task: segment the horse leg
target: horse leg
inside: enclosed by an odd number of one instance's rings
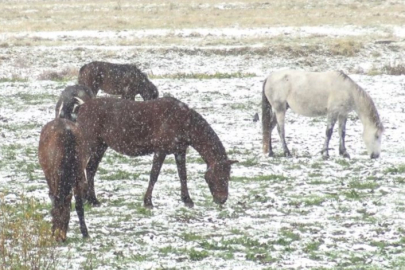
[[[286,108],[285,108],[281,110],[277,110],[276,113],[277,127],[280,138],[282,143],[284,154],[285,157],[291,157],[291,154],[287,146],[285,139],[285,127],[284,129],[285,122],[285,118]]]
[[[345,132],[346,128],[347,116],[339,116],[339,134],[340,138],[339,147],[339,154],[345,158],[350,158],[350,155],[347,153],[345,145]]]
[[[122,89],[122,99],[135,100],[136,93],[133,89],[128,86],[126,87],[124,88],[126,89]]]
[[[277,125],[277,121],[276,116],[274,112],[271,112],[270,126],[269,129],[270,129],[269,134],[269,157],[273,157],[274,156],[274,152],[273,152],[271,139],[272,137],[272,132],[276,125]]]
[[[86,224],[85,223],[84,217],[83,198],[83,191],[76,191],[75,194],[75,208],[79,219],[80,229],[83,236],[85,238],[89,237],[89,236]]]
[[[154,186],[158,178],[161,168],[166,156],[166,154],[160,153],[158,152],[154,154],[153,161],[152,169],[151,171],[149,184],[146,193],[144,197],[144,206],[147,208],[153,208],[152,199],[152,194]]]
[[[188,190],[187,183],[186,162],[186,156],[185,152],[180,154],[175,154],[175,158],[177,166],[179,178],[180,178],[181,186],[181,198],[183,202],[184,202],[186,206],[191,208],[195,205],[194,204],[190,197]]]
[[[326,136],[323,149],[321,152],[324,160],[329,158],[329,144],[333,131],[333,129],[337,119],[336,115],[329,115],[327,121]]]
[[[89,203],[95,206],[100,205],[100,203],[96,197],[95,193],[94,184],[94,177],[97,171],[99,163],[100,163],[103,156],[108,147],[105,143],[102,143],[95,147],[95,151],[92,151],[91,156],[86,168],[86,171],[88,183],[86,198]]]

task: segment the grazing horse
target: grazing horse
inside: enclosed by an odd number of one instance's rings
[[[68,120],[57,118],[46,124],[43,128],[41,132],[38,153],[39,161],[45,175],[49,189],[49,195],[52,202],[52,208],[51,212],[52,218],[52,233],[57,241],[65,241],[70,217],[72,193],[72,188],[74,191],[76,212],[79,218],[81,234],[85,237],[89,237],[84,217],[83,201],[86,189],[86,177],[85,173],[86,163],[82,149],[80,146],[82,139],[81,133],[76,124]]]
[[[94,99],[87,102],[80,109],[77,120],[79,127],[83,127],[84,146],[90,159],[87,167],[88,185],[88,201],[94,205],[99,204],[94,191],[94,176],[105,151],[109,147],[122,154],[130,156],[140,156],[154,153],[153,161],[148,188],[144,197],[144,206],[152,209],[152,192],[166,155],[174,154],[181,185],[181,198],[187,207],[193,207],[194,204],[190,197],[187,186],[186,161],[186,150],[190,145],[200,154],[207,165],[207,170],[205,174],[205,179],[213,196],[215,203],[222,204],[228,199],[228,183],[230,176],[231,164],[237,162],[228,159],[226,152],[218,136],[203,117],[185,104],[172,97],[165,97],[159,99],[141,102],[123,99],[103,98]]]
[[[158,98],[159,93],[155,85],[148,79],[147,75],[139,70],[135,65],[123,64],[116,64],[105,62],[91,62],[81,67],[79,72],[78,83],[87,86],[93,91],[96,96],[100,88],[105,92],[114,95],[120,95],[125,99],[129,99],[134,100],[136,95],[140,94],[144,100],[149,100]]]
[[[55,118],[63,118],[67,119],[71,121],[75,121],[77,116],[77,112],[80,105],[89,100],[95,97],[91,89],[83,85],[72,85],[74,86],[69,86],[65,88],[62,92],[58,101],[56,105],[55,112]]]
[[[380,154],[381,137],[384,129],[375,105],[370,97],[363,89],[344,73],[336,71],[322,72],[311,72],[287,70],[272,73],[268,76],[263,85],[262,104],[263,151],[271,156],[274,155],[271,143],[271,134],[273,129],[277,125],[285,156],[291,156],[290,152],[286,145],[284,128],[285,114],[288,108],[298,114],[310,117],[314,117],[327,115],[327,120],[326,137],[322,151],[322,154],[325,159],[329,157],[328,148],[334,125],[338,119],[339,123],[339,133],[340,137],[339,150],[339,154],[350,159],[345,147],[345,132],[348,113],[354,110],[358,115],[363,125],[363,139],[366,145],[370,158],[378,158]]]

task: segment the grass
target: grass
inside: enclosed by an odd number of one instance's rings
[[[57,246],[51,235],[50,223],[44,220],[40,212],[45,206],[34,200],[23,197],[19,198],[18,202],[14,204],[6,203],[4,196],[6,194],[0,194],[0,257],[1,269],[57,269],[59,257],[56,247]]]
[[[11,78],[7,77],[0,78],[0,83],[11,83],[24,82],[28,82],[28,79],[24,77],[21,77],[17,75],[13,75]]]
[[[78,76],[78,70],[70,67],[71,68],[65,68],[62,70],[55,70],[57,71],[51,70],[43,71],[38,77],[39,80],[49,80],[59,82],[66,82],[72,80]]]
[[[349,4],[342,5],[338,2],[320,1],[309,4],[304,0],[296,0],[286,3],[282,0],[278,0],[269,2],[245,1],[239,4],[227,3],[219,4],[213,0],[204,1],[204,4],[182,0],[174,2],[167,2],[160,0],[156,0],[145,3],[133,3],[127,0],[115,1],[97,1],[91,0],[63,3],[53,0],[44,5],[41,1],[30,3],[19,2],[15,0],[11,5],[4,3],[0,4],[1,13],[0,20],[9,22],[1,29],[5,32],[26,31],[84,30],[115,30],[157,28],[175,29],[179,28],[220,27],[228,27],[243,26],[248,28],[252,27],[317,25],[369,25],[402,24],[401,17],[394,15],[404,13],[405,7],[398,2],[390,5],[385,5],[380,1],[367,2],[353,1]],[[380,16],[379,14],[391,14],[391,16]],[[22,13],[27,10],[31,12]],[[25,14],[19,17],[18,14]],[[378,10],[378,14],[373,11]],[[53,23],[49,23],[50,18]]]
[[[397,174],[401,174],[405,173],[405,164],[400,164],[394,167],[390,167],[385,169],[384,172],[386,174],[392,174],[396,175]]]
[[[153,74],[149,75],[149,78],[154,79],[196,79],[200,80],[217,79],[228,79],[239,78],[256,77],[257,75],[253,73],[248,73],[240,72],[228,73],[216,72],[212,74],[200,73],[177,73],[173,74],[155,75]]]

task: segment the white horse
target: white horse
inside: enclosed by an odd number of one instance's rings
[[[345,147],[345,130],[348,113],[354,110],[358,115],[364,127],[363,134],[363,139],[366,145],[370,158],[378,158],[380,154],[381,137],[384,129],[376,108],[370,96],[357,84],[345,74],[337,71],[323,72],[311,72],[288,70],[274,72],[268,76],[263,85],[262,108],[263,151],[271,156],[274,155],[271,143],[271,135],[273,128],[277,125],[285,156],[289,157],[291,154],[286,144],[284,125],[286,111],[289,107],[296,113],[304,116],[313,117],[327,115],[327,120],[326,137],[322,154],[325,159],[329,157],[328,149],[330,139],[332,135],[334,124],[339,120],[339,133],[340,137],[339,150],[339,154],[350,159]]]

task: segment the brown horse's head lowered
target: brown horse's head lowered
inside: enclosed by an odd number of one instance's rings
[[[82,128],[84,140],[84,148],[90,158],[87,168],[87,173],[89,186],[88,193],[88,200],[94,204],[98,204],[94,190],[94,176],[105,151],[109,147],[120,153],[131,156],[138,156],[154,153],[153,165],[151,170],[149,186],[144,197],[144,206],[153,208],[152,199],[152,192],[161,168],[167,154],[174,154],[181,185],[181,200],[191,208],[194,204],[189,195],[187,185],[186,162],[186,149],[191,145],[201,156],[207,165],[207,172],[205,178],[216,203],[223,204],[227,199],[231,164],[235,162],[228,160],[225,150],[218,136],[203,117],[185,104],[175,98],[167,97],[144,102],[137,102],[123,99],[101,98],[90,100],[81,107],[77,120],[78,125]]]
[[[205,174],[205,179],[209,186],[211,193],[213,196],[214,200],[217,204],[221,204],[225,203],[228,197],[228,184],[230,176],[231,164],[238,162],[231,160],[227,160],[222,162],[216,163],[209,167]]]
[[[95,61],[82,66],[79,72],[78,83],[89,87],[96,96],[100,89],[109,94],[116,95],[120,95],[125,99],[129,99],[134,100],[137,94],[141,95],[144,100],[149,100],[158,98],[159,95],[157,87],[148,79],[147,75],[140,70],[135,65],[125,64],[117,64],[105,62]]]
[[[52,232],[57,241],[65,241],[70,217],[72,190],[74,191],[76,211],[79,218],[80,227],[83,237],[88,237],[87,227],[84,220],[83,199],[86,188],[86,178],[85,173],[86,163],[81,146],[82,139],[80,131],[74,123],[68,120],[57,118],[44,126],[41,132],[38,152],[39,162],[44,172],[49,189],[49,196],[52,202],[52,208],[51,213],[53,226],[52,227]]]

